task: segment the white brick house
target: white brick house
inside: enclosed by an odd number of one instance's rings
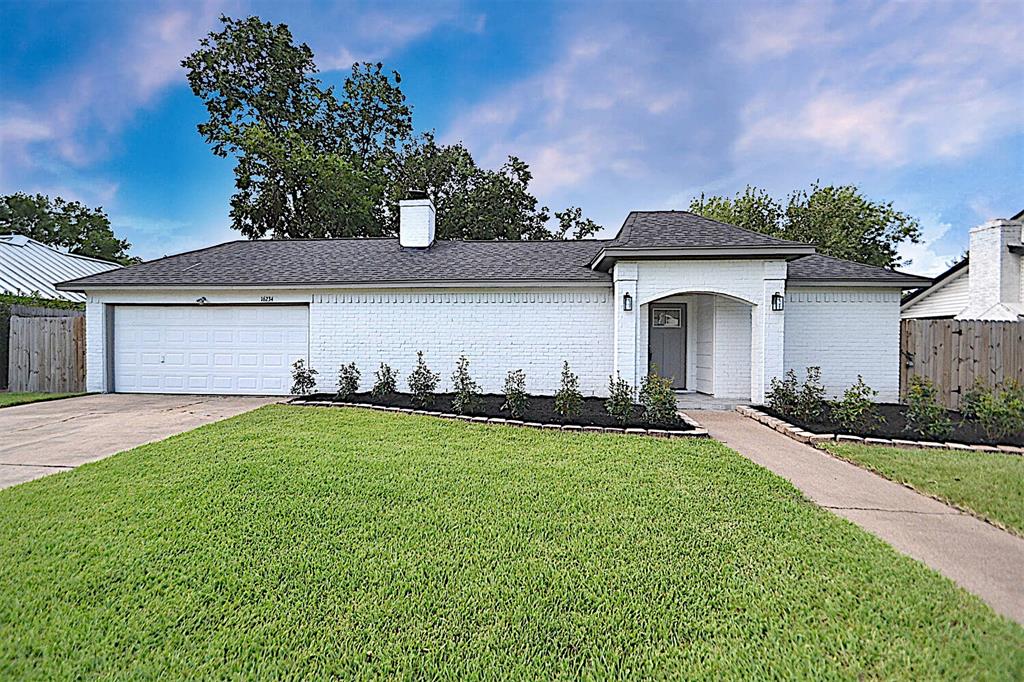
[[[531,393],[548,395],[557,389],[563,360],[569,362],[586,394],[603,395],[614,372],[634,385],[655,365],[678,389],[740,402],[760,402],[771,379],[788,370],[818,365],[831,392],[839,392],[859,374],[887,400],[897,399],[900,291],[926,285],[924,278],[815,254],[811,246],[769,237],[684,212],[632,212],[614,240],[530,242],[434,240],[434,206],[426,199],[401,204],[401,233],[398,239],[272,240],[232,242],[62,284],[62,288],[88,294],[88,387],[91,391],[280,394],[290,391],[290,364],[301,357],[319,372],[320,390],[333,390],[339,365],[356,362],[367,386],[381,361],[400,371],[402,385],[421,349],[445,388],[459,354],[470,358],[472,373],[486,392],[498,392],[509,369],[524,369]]]
[[[1014,321],[1024,319],[1024,219],[1024,210],[1010,220],[993,220],[972,229],[970,235],[969,256],[954,265],[935,279],[932,285],[906,298],[901,308],[901,316],[906,319],[940,319]]]

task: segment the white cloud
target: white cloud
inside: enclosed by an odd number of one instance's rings
[[[35,142],[52,138],[54,134],[53,130],[47,123],[28,117],[11,116],[0,121],[0,143],[5,142],[18,143]]]
[[[649,148],[644,131],[647,126],[664,125],[690,101],[685,84],[673,78],[669,71],[657,68],[666,46],[659,40],[643,43],[644,49],[637,49],[644,37],[628,27],[609,29],[607,24],[579,28],[579,22],[573,21],[574,30],[561,37],[564,47],[547,68],[505,88],[497,94],[462,112],[442,135],[443,141],[464,141],[481,163],[495,168],[510,154],[529,162],[534,175],[533,189],[542,200],[565,189],[585,184],[597,176],[634,178],[649,172],[645,159],[658,155]]]
[[[469,33],[482,33],[486,27],[486,14],[465,15],[457,3],[444,2],[366,11],[356,7],[344,6],[332,8],[323,24],[330,26],[342,24],[347,26],[347,30],[341,33],[334,31],[324,32],[314,27],[314,39],[306,39],[314,48],[316,62],[321,71],[349,70],[353,63],[365,61],[373,62],[388,58],[400,50],[422,39],[444,26],[450,26]]]
[[[123,33],[117,39],[98,45],[90,55],[66,71],[56,71],[51,79],[18,101],[9,102],[0,116],[0,130],[23,133],[5,145],[5,153],[12,153],[23,163],[32,165],[54,157],[73,166],[84,166],[104,154],[112,140],[140,109],[150,105],[172,84],[185,82],[180,62],[195,46],[198,38],[212,27],[217,15],[211,2],[184,5],[162,4],[128,22]],[[27,115],[34,123],[35,136],[25,135],[24,121]]]
[[[736,154],[779,154],[793,149],[806,155],[817,151],[832,158],[843,158],[864,166],[890,166],[929,161],[954,161],[975,153],[988,141],[1024,129],[1024,24],[1019,13],[1015,22],[1009,4],[993,3],[931,5],[928,13],[914,3],[889,3],[864,22],[849,5],[820,5],[797,12],[790,8],[776,9],[777,16],[756,15],[747,25],[749,35],[779,24],[785,46],[752,48],[762,60],[755,67],[762,78],[744,111],[745,129],[735,145]],[[746,62],[752,57],[749,50],[740,54]]]
[[[899,255],[902,261],[910,261],[909,269],[915,274],[932,277],[942,273],[961,255],[961,249],[940,244],[948,235],[953,227],[951,223],[943,222],[935,215],[930,214],[922,217],[920,221],[922,234],[921,242],[916,244],[904,243],[899,249]]]
[[[137,214],[127,214],[115,212],[110,214],[111,225],[115,234],[127,236],[132,245],[131,254],[148,260],[241,238],[238,232],[230,228],[227,222],[215,220],[208,224],[198,224],[185,220],[163,218]]]
[[[832,3],[821,0],[786,5],[776,4],[753,7],[747,12],[739,30],[739,36],[732,39],[730,47],[740,59],[750,62],[781,57],[809,46],[819,46],[834,45],[842,41],[842,36],[839,31],[831,29],[828,24]]]

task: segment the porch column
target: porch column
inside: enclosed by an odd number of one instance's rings
[[[636,263],[619,263],[614,266],[613,278],[614,284],[614,351],[613,370],[635,387],[638,381],[637,360],[637,346],[639,311],[640,307],[637,292],[638,267]],[[624,298],[627,293],[632,297],[633,304],[631,312],[624,310]]]
[[[763,403],[765,394],[773,377],[782,377],[784,364],[784,327],[785,311],[772,311],[772,297],[776,294],[785,295],[785,287],[787,272],[787,265],[785,261],[765,261],[764,266],[764,276],[761,300],[752,311],[751,324],[752,339],[751,378],[751,400],[756,404]]]

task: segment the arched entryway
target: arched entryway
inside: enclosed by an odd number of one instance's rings
[[[752,327],[754,306],[750,302],[720,293],[696,291],[668,295],[641,304],[638,349],[647,354],[641,370],[671,378],[674,390],[740,402],[751,401]]]

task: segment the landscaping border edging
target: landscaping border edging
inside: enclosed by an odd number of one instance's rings
[[[292,405],[322,407],[348,407],[417,415],[464,421],[472,423],[575,432],[620,434],[646,436],[664,438],[709,438],[708,432],[700,424],[684,413],[678,412],[679,417],[694,428],[685,431],[670,429],[627,428],[529,422],[511,419],[462,415],[444,412],[359,403],[328,401],[311,401],[295,398],[286,403]]]
[[[753,407],[745,406],[736,406],[735,411],[799,442],[818,448],[821,443],[828,442],[886,446],[904,448],[934,449],[983,452],[1017,455],[1024,455],[1024,447],[1009,445],[998,445],[966,444],[962,443],[864,437],[842,434],[823,434],[807,431],[784,420],[771,416]]]

